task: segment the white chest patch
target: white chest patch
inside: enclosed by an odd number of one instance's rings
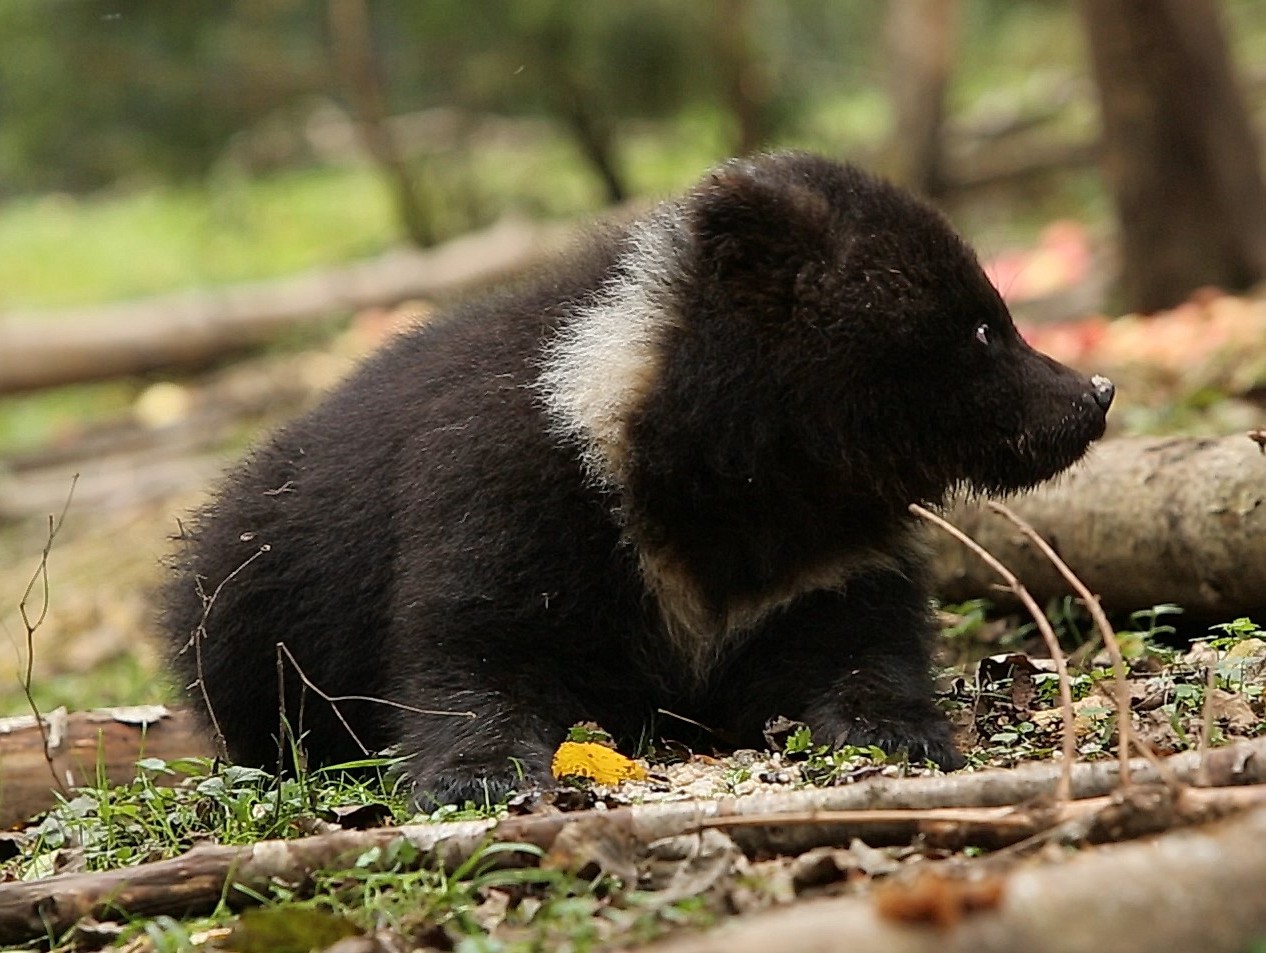
[[[545,348],[539,380],[540,391],[556,435],[580,443],[583,463],[590,478],[613,489],[622,485],[628,445],[627,424],[660,377],[665,335],[680,322],[672,288],[688,238],[673,206],[664,206],[649,220],[634,226],[628,237],[628,248],[619,264],[619,275],[599,291],[594,300],[575,315]]]

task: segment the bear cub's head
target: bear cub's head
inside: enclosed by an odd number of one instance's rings
[[[724,449],[729,429],[742,430],[744,445],[800,454],[805,466],[827,475],[840,489],[902,505],[917,500],[939,501],[953,488],[999,493],[1033,487],[1074,463],[1103,432],[1114,386],[1105,377],[1086,377],[1033,350],[1018,334],[1006,306],[967,246],[939,212],[908,193],[849,166],[807,154],[783,153],[730,162],[705,179],[679,206],[685,223],[671,278],[680,324],[664,368],[664,394],[685,378],[717,404],[698,415],[713,424],[709,439],[719,462],[713,470],[742,470],[744,453]],[[718,426],[728,416],[753,421],[749,427]]]

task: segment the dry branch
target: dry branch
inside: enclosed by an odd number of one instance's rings
[[[989,502],[989,509],[1010,521],[1056,570],[1079,597],[1093,619],[1112,661],[1115,682],[1118,732],[1117,745],[1122,788],[1130,783],[1129,762],[1131,747],[1131,719],[1130,692],[1125,661],[1115,634],[1107,619],[1097,598],[1071,570],[1049,543],[1026,522],[1001,503]],[[1052,655],[1058,659],[1058,670],[1063,690],[1067,690],[1067,672],[1056,644]],[[1069,736],[1075,736],[1073,725],[1065,721],[1065,741],[1067,745]],[[1053,638],[1048,641],[1049,650],[1054,642]]]
[[[873,897],[849,897],[798,903],[791,907],[732,921],[711,932],[649,947],[657,953],[765,953],[769,950],[826,951],[846,949],[853,953],[1063,953],[1110,949],[1114,953],[1236,953],[1250,948],[1266,929],[1266,853],[1260,846],[1266,836],[1266,808],[1206,826],[1171,833],[1140,843],[1110,846],[1077,856],[1065,863],[1023,868],[994,878],[995,902],[973,910],[962,906],[938,924],[884,917]],[[884,892],[919,891],[919,881],[898,882]]]
[[[205,735],[188,712],[155,706],[96,710],[69,714],[62,708],[44,716],[42,728],[33,715],[0,719],[0,828],[10,828],[55,805],[57,789],[53,776],[69,789],[95,783],[98,777],[105,777],[113,784],[126,784],[136,776],[135,762],[144,756],[167,760],[210,754]]]
[[[1217,438],[1122,438],[1099,443],[1086,461],[1058,480],[1007,504],[1045,539],[1109,611],[1132,611],[1162,603],[1176,603],[1195,616],[1221,622],[1244,614],[1266,619],[1266,458],[1255,443],[1241,434]],[[1025,536],[980,503],[956,505],[947,517],[1010,568],[1039,600],[1070,593],[1069,585]],[[954,542],[937,540],[938,590],[951,600],[997,596],[993,578]]]
[[[698,826],[725,829],[748,856],[798,854],[815,847],[844,845],[857,838],[873,846],[894,846],[920,841],[932,848],[954,851],[975,847],[996,850],[1026,842],[1045,834],[1073,843],[1102,843],[1127,839],[1211,820],[1242,810],[1266,806],[1266,786],[1257,785],[1241,788],[1172,788],[1160,785],[1119,789],[1115,794],[1060,803],[1039,800],[1012,807],[786,812],[713,817]],[[787,830],[800,830],[810,843],[804,843],[802,838],[789,849]]]
[[[57,312],[5,313],[0,321],[0,394],[168,368],[198,367],[224,355],[262,344],[289,330],[366,307],[457,294],[473,285],[494,283],[528,270],[578,231],[576,224],[530,224],[505,220],[487,230],[462,237],[427,252],[397,249],[367,262],[280,279],[211,291],[171,294],[99,308]]]
[[[126,783],[135,775],[134,762],[145,756],[167,760],[212,754],[208,733],[186,709],[148,706],[66,714],[58,711],[44,717],[54,743],[52,753],[60,776],[72,778],[72,786],[95,782],[98,759],[112,783]],[[930,809],[948,807],[989,807],[1010,805],[1054,794],[1063,768],[1056,762],[1041,762],[1010,769],[908,779],[877,778],[842,788],[776,794],[780,810]],[[11,827],[53,806],[55,797],[42,749],[40,732],[31,716],[0,720],[0,826]],[[1199,754],[1192,751],[1163,760],[1164,777],[1144,758],[1132,761],[1132,776],[1141,783],[1171,780],[1220,786],[1266,783],[1266,740],[1257,739],[1208,751],[1207,779],[1199,776]],[[1070,778],[1073,798],[1104,796],[1118,784],[1118,764],[1105,762],[1073,764]],[[696,820],[713,814],[715,808],[675,805]],[[745,805],[762,794],[734,801],[706,802]],[[761,809],[759,804],[738,809],[749,813]]]
[[[0,885],[0,942],[14,942],[63,931],[85,916],[150,915],[161,912],[181,916],[210,910],[224,897],[244,901],[247,894],[230,889],[232,885],[263,893],[272,879],[301,887],[314,871],[347,865],[367,850],[406,838],[419,849],[419,863],[456,867],[490,840],[531,844],[548,851],[566,828],[597,819],[608,830],[624,832],[633,843],[644,844],[710,826],[731,826],[730,835],[746,853],[797,853],[815,846],[845,842],[862,827],[868,840],[907,839],[913,823],[944,833],[944,819],[927,812],[935,808],[1013,805],[1048,793],[1056,776],[1047,764],[1029,768],[925,779],[876,779],[847,787],[756,795],[724,800],[657,803],[605,811],[514,817],[498,823],[485,821],[411,826],[370,831],[343,831],[290,841],[269,841],[243,847],[201,847],[173,860],[92,874],[64,874],[32,882]],[[1211,752],[1207,764],[1212,782],[1221,785],[1255,784],[1266,778],[1266,740],[1258,740]],[[881,808],[923,812],[923,818],[904,816],[895,828],[891,816],[846,823],[776,823],[778,816]],[[1072,775],[1075,795],[1110,792],[1118,774],[1116,763],[1077,765]],[[1235,803],[1262,794],[1208,791],[1185,792],[1206,809],[1220,797]],[[1198,759],[1179,755],[1167,763],[1180,777],[1195,774]],[[1155,781],[1155,770],[1144,760],[1131,766],[1136,782]],[[736,817],[764,815],[749,827],[736,823]],[[498,855],[498,862],[516,862],[514,856]],[[1054,812],[1047,827],[1065,818]]]
[[[342,831],[289,841],[263,841],[249,846],[201,846],[170,860],[95,873],[64,874],[27,883],[0,885],[0,943],[14,943],[47,935],[58,936],[84,917],[149,916],[165,913],[182,918],[212,911],[224,897],[232,906],[249,902],[249,894],[225,888],[227,883],[257,894],[267,894],[272,881],[300,887],[318,870],[347,869],[367,850],[387,847],[404,836],[415,843],[427,859],[445,863],[449,850],[469,856],[485,841],[491,822],[459,822],[451,824],[365,831]]]
[[[1007,587],[1026,608],[1042,636],[1057,673],[1063,729],[1059,780],[1055,792],[1056,799],[1062,801],[1069,799],[1071,786],[1071,768],[1076,758],[1076,735],[1073,702],[1065,657],[1051,624],[1036,601],[1013,573],[977,542],[949,522],[917,504],[911,504],[909,508],[912,513],[940,528],[969,549],[1006,582]],[[1128,760],[1128,746],[1121,746],[1121,758]],[[1127,706],[1121,710],[1123,719],[1129,718]]]

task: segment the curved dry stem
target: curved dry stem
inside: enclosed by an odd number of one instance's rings
[[[1118,721],[1118,756],[1120,764],[1120,783],[1123,788],[1130,786],[1130,751],[1132,742],[1130,697],[1124,658],[1114,632],[1097,598],[1073,572],[1048,543],[1025,521],[1004,505],[996,501],[988,501],[988,507],[1014,524],[1027,538],[1031,540],[1065,579],[1085,604],[1098,629],[1113,663]],[[1144,755],[1153,755],[1149,749]]]
[[[1007,586],[1029,611],[1042,636],[1056,668],[1062,715],[1062,760],[1055,796],[1058,801],[1068,801],[1071,795],[1071,769],[1076,756],[1076,743],[1073,702],[1065,657],[1049,621],[1037,602],[1012,572],[978,543],[948,521],[917,504],[911,504],[909,510],[915,515],[937,526],[965,545],[1001,576]]]
[[[36,725],[40,734],[44,757],[56,787],[64,795],[68,795],[67,785],[56,771],[49,745],[48,728],[33,694],[34,654],[34,639],[36,632],[44,623],[50,606],[50,587],[48,573],[48,563],[54,542],[63,525],[72,502],[80,474],[74,473],[62,510],[58,516],[48,515],[48,529],[39,564],[19,601],[18,608],[25,631],[26,659],[21,681],[24,696],[34,716]],[[28,610],[28,601],[38,584],[41,591],[41,606],[38,615],[32,620]]]

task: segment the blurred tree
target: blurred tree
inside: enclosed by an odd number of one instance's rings
[[[936,195],[940,190],[941,143],[946,107],[946,96],[953,68],[959,6],[958,0],[889,0],[884,31],[885,46],[888,53],[888,84],[891,98],[893,121],[886,152],[886,170],[893,179],[926,195]]]
[[[770,92],[768,78],[755,33],[754,12],[751,0],[713,0],[713,15],[712,34],[715,38],[714,53],[725,103],[737,127],[733,150],[737,154],[751,154],[767,143],[771,138],[772,117],[769,112]]]
[[[1122,257],[1121,288],[1125,307],[1148,312],[1175,305],[1200,286],[1213,284],[1229,290],[1243,290],[1266,276],[1266,189],[1244,103],[1236,86],[1215,0],[1079,0],[1098,89],[1104,130],[1103,168],[1118,211]]]
[[[795,54],[768,42],[771,28],[784,30],[801,14],[766,0],[715,0],[708,4],[658,0],[579,4],[561,0],[487,0],[476,7],[456,0],[436,0],[423,4],[384,0],[384,8],[400,27],[390,59],[395,89],[405,88],[404,77],[412,74],[414,87],[445,88],[449,101],[480,111],[530,112],[556,120],[568,132],[610,202],[619,201],[631,192],[620,154],[624,131],[645,120],[661,120],[685,114],[720,117],[735,137],[719,151],[750,151],[771,140],[792,113],[785,105],[798,95],[775,96],[775,63]],[[799,40],[828,57],[827,38],[808,30]],[[800,0],[801,13],[829,9],[830,0]],[[806,84],[822,82],[820,74],[805,78]]]
[[[2,0],[0,12],[0,179],[9,190],[63,189],[81,191],[102,187],[124,177],[152,173],[173,178],[205,174],[232,136],[328,84],[318,19],[302,0],[183,0]]]
[[[335,65],[365,147],[391,186],[401,224],[407,237],[415,246],[426,247],[435,244],[437,237],[433,222],[422,202],[417,183],[397,145],[387,124],[388,115],[383,94],[378,61],[374,46],[371,18],[367,0],[328,0],[330,44]]]
[[[459,0],[432,0],[424,4],[402,0],[383,0],[375,7],[392,105],[397,111],[440,103],[473,111],[536,115],[556,120],[576,144],[578,154],[594,172],[608,201],[618,202],[630,193],[619,155],[620,127],[625,120],[668,117],[696,95],[701,73],[692,67],[709,57],[696,55],[708,31],[696,28],[701,18],[692,5],[662,0],[632,0],[617,4],[577,4],[561,0],[485,0],[477,5]]]
[[[868,135],[879,109],[839,107],[853,93],[875,87],[881,52],[872,42],[884,8],[872,0],[713,0],[707,3],[653,0],[577,4],[559,0],[360,0],[370,13],[379,113],[393,117],[437,107],[450,109],[460,128],[464,118],[490,113],[545,119],[567,131],[606,197],[614,201],[631,191],[624,150],[639,142],[647,123],[690,123],[691,149],[715,141],[714,156],[758,148],[775,141],[829,142],[844,150],[852,136]],[[317,105],[341,89],[332,70],[329,5],[287,0],[0,0],[0,192],[89,191],[120,181],[197,180],[228,156],[255,169],[297,164],[315,157],[304,127]],[[470,210],[460,209],[461,141],[444,157],[424,144],[396,164],[426,184],[423,205],[438,231],[449,232],[488,212],[477,196],[466,196]],[[360,119],[374,112],[363,86],[352,102]]]
[[[585,50],[601,42],[602,23],[591,16],[578,16],[568,3],[545,3],[529,13],[528,36],[534,40],[531,51],[536,73],[544,82],[542,91],[548,103],[548,111],[561,121],[575,140],[582,156],[587,160],[602,183],[607,201],[612,204],[622,202],[630,194],[618,161],[615,128],[615,87],[607,81],[611,77],[591,68],[585,57]]]

